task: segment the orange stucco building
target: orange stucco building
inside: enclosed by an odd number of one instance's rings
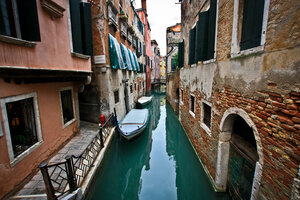
[[[90,4],[72,0],[72,5],[67,1],[52,0],[48,1],[38,0],[29,0],[24,3],[20,1],[1,1],[0,5],[3,22],[0,26],[0,146],[0,198],[4,197],[18,187],[26,177],[30,177],[31,173],[36,172],[40,163],[48,158],[63,144],[75,134],[79,125],[78,92],[82,86],[90,80],[91,69],[90,52],[87,44],[92,45],[79,35],[82,41],[75,40],[78,36],[74,35],[76,25],[88,26],[88,24],[81,24],[80,17],[73,15],[79,9],[81,16],[90,16]],[[82,35],[89,33],[82,29]]]

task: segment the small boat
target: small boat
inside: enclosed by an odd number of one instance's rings
[[[148,109],[132,109],[117,126],[120,133],[125,139],[130,140],[136,137],[142,133],[146,127],[147,125],[149,112]]]
[[[142,104],[140,105],[145,105],[151,102],[152,100],[152,96],[148,97],[150,96],[144,96],[138,99],[138,103]]]

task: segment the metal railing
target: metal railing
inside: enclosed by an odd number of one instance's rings
[[[114,116],[115,115],[111,114],[108,119],[103,126],[99,126],[100,128],[99,133],[95,136],[91,142],[87,147],[79,156],[69,155],[65,158],[67,160],[62,162],[49,165],[45,162],[41,163],[39,167],[43,177],[46,189],[47,197],[49,200],[53,200],[57,199],[65,194],[69,192],[75,191],[82,183],[85,177],[88,173],[100,151],[104,147],[104,143],[114,126]]]

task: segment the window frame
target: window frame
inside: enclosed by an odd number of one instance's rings
[[[263,15],[261,38],[260,46],[255,47],[241,51],[240,48],[240,39],[238,39],[239,35],[239,28],[242,28],[242,23],[239,23],[239,15],[240,11],[239,6],[241,0],[234,0],[233,22],[232,30],[232,34],[231,53],[231,58],[235,58],[241,56],[248,55],[254,53],[260,52],[264,50],[264,46],[266,41],[266,34],[268,19],[270,0],[265,0]]]
[[[76,114],[75,105],[74,96],[74,92],[73,87],[64,87],[59,89],[59,97],[61,114],[62,124],[62,128],[64,129],[74,122],[77,118]],[[61,93],[62,91],[66,91],[67,90],[71,90],[72,103],[73,111],[74,118],[70,120],[66,123],[64,123],[63,109],[62,104]]]
[[[196,102],[196,98],[194,94],[190,94],[189,105],[189,112],[195,119],[195,114]],[[191,100],[192,102],[192,98],[191,97],[195,98],[194,99],[194,109],[193,107],[194,112],[191,110],[192,104]]]
[[[119,89],[115,89],[113,92],[114,100],[115,105],[119,104],[120,102],[120,98]],[[115,92],[119,92],[117,93],[118,95],[118,99],[117,100],[119,101],[116,102],[116,99]]]
[[[3,120],[6,139],[10,164],[11,167],[15,166],[15,165],[40,146],[43,142],[41,126],[39,110],[37,94],[36,92],[32,92],[32,93],[23,94],[15,96],[12,96],[0,99]],[[11,136],[8,119],[6,104],[7,103],[23,100],[29,98],[33,98],[33,106],[36,130],[37,137],[38,141],[19,155],[15,157],[14,154],[12,144]]]
[[[184,94],[182,93],[184,92],[182,87],[180,90],[180,104],[183,105],[184,104],[183,101]]]
[[[211,119],[210,120],[212,124],[212,116],[213,112],[212,108],[211,103],[207,101],[202,99],[201,102],[201,115],[200,126],[204,129],[207,134],[211,136],[211,125],[209,128],[204,122],[204,104],[208,105],[209,107],[210,105],[211,111],[211,117],[210,115]]]

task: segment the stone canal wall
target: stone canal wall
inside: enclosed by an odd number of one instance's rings
[[[243,197],[247,195],[253,199],[283,199],[298,198],[299,191],[293,185],[299,178],[300,151],[299,147],[300,141],[299,135],[300,131],[300,73],[299,62],[300,48],[299,13],[297,9],[300,3],[296,1],[282,2],[266,0],[264,11],[262,41],[261,46],[245,52],[239,50],[239,41],[234,44],[234,34],[238,34],[242,22],[240,18],[243,1],[230,1],[218,0],[217,5],[216,48],[215,58],[207,62],[198,61],[195,65],[188,65],[189,53],[189,30],[193,28],[198,17],[196,13],[208,10],[210,1],[195,1],[192,5],[187,1],[182,4],[182,38],[185,42],[185,67],[180,69],[179,100],[179,117],[197,153],[214,183],[216,188],[221,191],[229,188],[236,196]],[[232,176],[235,164],[230,153],[233,146],[239,148],[239,158],[250,161],[251,165],[248,171],[240,172],[245,174],[251,172],[253,180],[246,187],[244,182],[237,188],[232,188]],[[173,102],[176,96],[175,90],[168,90],[168,98],[173,108],[177,107]],[[243,186],[249,192],[242,193]],[[238,50],[234,50],[236,44],[238,46]]]

